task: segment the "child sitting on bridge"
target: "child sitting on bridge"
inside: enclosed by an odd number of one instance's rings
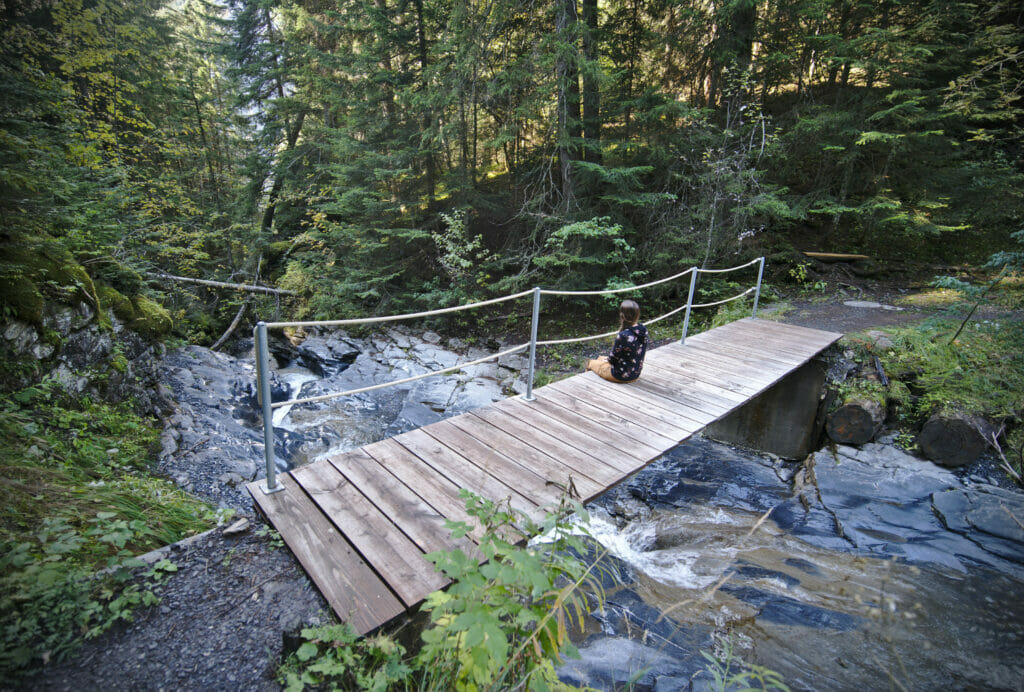
[[[637,302],[628,299],[621,302],[619,313],[620,319],[620,330],[615,340],[611,353],[607,356],[601,356],[595,359],[588,360],[586,370],[592,370],[603,379],[613,382],[631,382],[639,377],[642,369],[648,341],[648,333],[646,327],[639,323],[640,308]]]

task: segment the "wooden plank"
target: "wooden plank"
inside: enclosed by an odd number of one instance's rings
[[[752,337],[760,340],[764,344],[772,344],[772,350],[791,349],[816,351],[827,347],[842,336],[833,332],[822,332],[765,320],[745,318],[735,321],[711,331],[703,333],[709,335],[704,339],[719,339],[726,341],[738,336]]]
[[[534,447],[515,436],[479,417],[467,414],[447,420],[452,424],[483,443],[499,450],[536,474],[545,479],[545,483],[560,491],[566,489],[570,475],[582,497],[588,497],[598,495],[604,487],[602,483],[579,473],[572,467],[568,466],[558,459]]]
[[[622,474],[619,470],[605,464],[597,459],[582,453],[577,449],[546,432],[524,425],[522,421],[499,412],[491,408],[474,410],[469,415],[476,417],[503,431],[526,445],[544,453],[551,458],[556,459],[570,471],[562,477],[563,484],[570,473],[573,477],[582,495],[583,487],[593,487],[595,496],[610,484],[616,483]]]
[[[611,396],[610,386],[621,387],[593,378],[575,375],[573,378],[546,386],[554,387],[561,391],[574,395],[586,393],[588,400],[599,402],[603,405],[607,402],[614,401],[625,407],[644,412],[650,419],[661,425],[670,426],[678,431],[679,439],[684,439],[700,429],[703,425],[682,415],[678,411],[653,405],[643,398],[634,395],[630,388],[622,388],[621,392]],[[538,392],[543,392],[545,388],[541,388]],[[671,402],[664,402],[670,406]]]
[[[496,403],[486,411],[473,412],[482,416],[493,416],[491,422],[530,444],[542,448],[550,454],[555,453],[566,464],[602,482],[610,482],[635,467],[631,459],[625,459],[619,451],[584,434],[572,431],[565,425],[528,408],[524,402],[513,399]]]
[[[740,332],[757,334],[763,337],[772,339],[774,343],[789,345],[802,346],[812,349],[823,349],[843,337],[842,333],[807,328],[784,323],[753,318],[745,318],[721,327],[723,336]]]
[[[535,510],[537,505],[519,493],[515,489],[468,460],[468,459],[421,430],[417,429],[403,434],[393,439],[450,480],[460,488],[465,488],[482,497],[495,500],[509,499],[512,507],[527,514]]]
[[[465,522],[476,528],[469,536],[478,542],[482,531],[477,521],[466,512],[465,503],[459,496],[459,488],[449,480],[424,463],[392,439],[386,439],[361,448],[417,495],[425,500],[448,520]]]
[[[690,396],[702,409],[733,408],[749,399],[749,394],[743,394],[705,382],[692,376],[690,372],[676,370],[660,363],[656,362],[650,364],[652,379],[660,384],[664,384],[683,392]]]
[[[790,367],[801,364],[807,360],[808,356],[807,349],[791,350],[793,346],[787,346],[785,350],[772,348],[773,344],[760,337],[738,331],[726,340],[717,335],[712,338],[700,339],[700,335],[687,340],[686,345],[701,347],[708,349],[720,349],[727,352],[735,352],[746,357],[755,357],[763,361],[775,364],[781,367]]]
[[[612,445],[643,443],[643,447],[653,451],[656,456],[678,444],[678,440],[673,436],[667,436],[642,425],[643,413],[623,407],[625,414],[615,410],[614,401],[611,407],[602,407],[605,401],[594,402],[574,397],[555,389],[549,388],[535,391],[539,403],[549,402],[566,411],[591,420],[606,430],[608,435],[619,439]]]
[[[365,634],[404,612],[403,605],[378,576],[367,565],[355,549],[321,512],[289,474],[280,474],[278,480],[285,490],[267,495],[260,488],[262,481],[251,483],[247,486],[257,505],[275,528],[340,619],[352,625],[356,632]]]
[[[452,549],[458,547],[469,553],[475,549],[466,539],[453,540],[444,525],[445,517],[426,501],[414,493],[378,463],[375,459],[360,449],[331,457],[327,460],[385,514],[389,516],[410,539],[425,553]]]
[[[356,548],[406,605],[410,607],[421,601],[430,593],[447,585],[447,580],[433,570],[433,566],[423,558],[423,553],[383,514],[328,462],[317,462],[293,470],[292,475],[323,512]]]
[[[596,391],[601,396],[626,400],[631,399],[638,401],[640,405],[655,406],[670,412],[677,417],[688,420],[699,428],[706,424],[704,412],[698,409],[680,405],[675,399],[653,391],[648,387],[643,387],[644,377],[626,384],[609,382],[595,375],[585,374],[580,376],[586,386]]]
[[[713,361],[703,357],[704,353],[675,344],[649,361],[656,366],[671,368],[691,379],[699,381],[718,389],[724,389],[748,397],[755,392],[759,391],[760,385],[756,382],[737,377],[734,373],[736,367],[735,363],[724,364],[719,361]]]
[[[595,459],[619,472],[628,473],[636,467],[636,462],[643,463],[652,458],[648,453],[636,449],[622,450],[605,442],[599,434],[598,425],[579,417],[577,426],[568,423],[542,409],[546,405],[515,398],[495,403],[492,407],[497,411],[506,413],[522,421],[526,426],[541,430],[574,447],[587,456]]]
[[[538,506],[546,506],[558,501],[561,492],[532,470],[520,464],[517,460],[486,444],[454,425],[448,419],[424,427],[421,430],[471,460],[508,485],[514,485],[520,492]]]
[[[541,395],[538,391],[534,401],[528,402],[521,399],[515,400],[523,403],[529,408],[567,426],[573,431],[581,432],[623,453],[646,461],[659,455],[666,449],[661,445],[655,445],[648,442],[653,435],[649,434],[643,437],[636,437],[626,434],[624,428],[630,423],[620,417],[612,415],[600,409],[582,411],[578,401],[573,400],[567,405],[555,400],[552,396]]]
[[[665,377],[667,370],[676,386],[692,388],[696,392],[712,396],[714,401],[734,405],[747,401],[754,392],[758,391],[756,387],[749,386],[739,387],[720,378],[726,377],[719,367],[705,363],[690,362],[682,365],[677,361],[686,362],[686,358],[677,358],[675,362],[668,358],[650,362],[653,377]]]
[[[687,409],[692,412],[691,417],[705,425],[730,408],[726,406],[714,406],[706,402],[697,401],[692,395],[668,385],[654,378],[642,378],[631,384],[634,388],[640,391],[650,393],[671,401],[677,406]]]
[[[803,251],[804,255],[826,262],[846,261],[869,260],[872,258],[862,254],[840,253],[813,252],[809,251]]]
[[[688,342],[685,348],[697,351],[700,355],[714,355],[730,358],[748,367],[756,370],[767,369],[789,371],[803,363],[809,358],[805,355],[792,356],[787,362],[769,358],[761,354],[740,351],[718,343],[694,341],[693,343]]]
[[[705,381],[712,379],[719,379],[742,389],[744,393],[753,394],[761,391],[765,387],[792,370],[764,367],[760,368],[751,366],[727,355],[706,352],[690,348],[674,354],[672,358],[656,364],[681,370]],[[743,381],[734,375],[737,371],[742,371]]]
[[[631,383],[627,385],[612,383],[606,381],[598,377],[580,376],[584,386],[597,392],[599,396],[614,398],[645,409],[652,415],[669,415],[680,424],[689,427],[696,431],[707,425],[706,414],[680,405],[672,399],[657,394],[637,386],[638,382]]]

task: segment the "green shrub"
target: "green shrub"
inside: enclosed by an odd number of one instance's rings
[[[564,501],[538,525],[511,508],[508,502],[492,502],[462,490],[468,512],[483,529],[478,548],[485,562],[456,549],[426,556],[453,582],[447,590],[431,593],[422,607],[431,622],[422,634],[423,646],[414,657],[386,635],[360,639],[346,625],[304,629],[305,643],[287,659],[279,674],[290,691],[309,687],[370,690],[411,689],[497,690],[514,688],[536,690],[567,689],[558,681],[554,666],[564,657],[577,655],[568,635],[574,625],[582,629],[584,615],[592,608],[587,592],[600,604],[604,596],[595,574],[600,559],[589,564],[576,556],[588,554],[577,524],[569,521],[572,512],[585,523],[588,518],[580,503]],[[472,528],[463,522],[448,522],[456,539],[467,535]],[[527,537],[543,535],[545,540],[523,545]]]

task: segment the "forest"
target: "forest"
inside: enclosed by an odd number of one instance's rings
[[[290,0],[17,0],[3,3],[0,193],[4,250],[0,273],[6,312],[29,320],[47,294],[65,289],[39,277],[39,257],[72,257],[107,296],[145,296],[167,307],[178,335],[196,343],[213,342],[247,299],[161,279],[161,274],[272,286],[296,292],[283,308],[270,297],[256,300],[294,316],[340,317],[444,306],[536,285],[571,289],[615,287],[666,276],[690,265],[716,266],[764,253],[781,269],[801,250],[864,252],[900,271],[909,263],[967,264],[1010,248],[1024,212],[1021,144],[1024,31],[1021,6],[1011,0],[977,3],[948,0],[530,0],[349,0],[337,3]]]
[[[908,446],[925,419],[957,408],[993,422],[991,442],[1016,485],[1024,472],[1020,299],[1024,251],[1024,6],[1017,0],[141,0],[0,0],[0,557],[0,678],[9,679],[67,657],[81,645],[151,604],[177,565],[162,559],[139,576],[136,556],[224,523],[225,513],[156,469],[175,404],[155,365],[171,345],[220,346],[236,327],[264,319],[341,319],[443,308],[537,287],[570,290],[615,289],[675,275],[689,267],[723,268],[766,256],[766,294],[786,283],[805,296],[817,286],[806,251],[870,256],[865,270],[899,288],[931,282],[971,300],[955,319],[898,332],[891,350],[849,341],[893,377],[898,428]],[[535,565],[535,554],[499,548],[531,569],[504,570],[514,583],[451,591],[484,622],[513,623],[522,646],[513,657],[476,650],[473,666],[446,656],[448,618],[425,636],[417,674],[447,690],[477,674],[492,683],[535,673],[556,680],[549,656],[566,645],[563,617],[577,596],[544,587],[554,603],[534,599],[538,579],[558,574],[579,585],[590,571],[578,563]],[[334,626],[310,632],[295,655],[303,661],[352,655],[403,682],[410,674],[403,649],[385,637],[361,640]],[[430,323],[429,328],[478,342],[529,326],[523,305],[470,322]],[[684,304],[688,287],[676,281],[643,294],[655,309]],[[601,319],[587,303],[558,302],[563,327]],[[478,497],[474,517],[499,530],[512,516]],[[1013,282],[1007,313],[974,310]],[[736,286],[717,279],[702,287],[701,300],[735,294]],[[288,685],[321,684],[310,670],[281,672]],[[843,395],[876,393],[880,386],[863,382]],[[252,291],[220,290],[198,281],[248,286]],[[268,552],[282,539],[263,526]],[[474,562],[465,583],[482,583]],[[578,373],[578,352],[563,356]],[[552,646],[540,651],[543,626]]]

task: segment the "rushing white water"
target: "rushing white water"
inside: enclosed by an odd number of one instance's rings
[[[288,399],[295,399],[300,395],[303,384],[320,379],[307,369],[297,366],[290,366],[277,371],[277,375],[281,381],[289,386]],[[286,420],[293,406],[289,405],[274,410],[273,419],[274,426],[286,430],[295,430],[294,426]]]

